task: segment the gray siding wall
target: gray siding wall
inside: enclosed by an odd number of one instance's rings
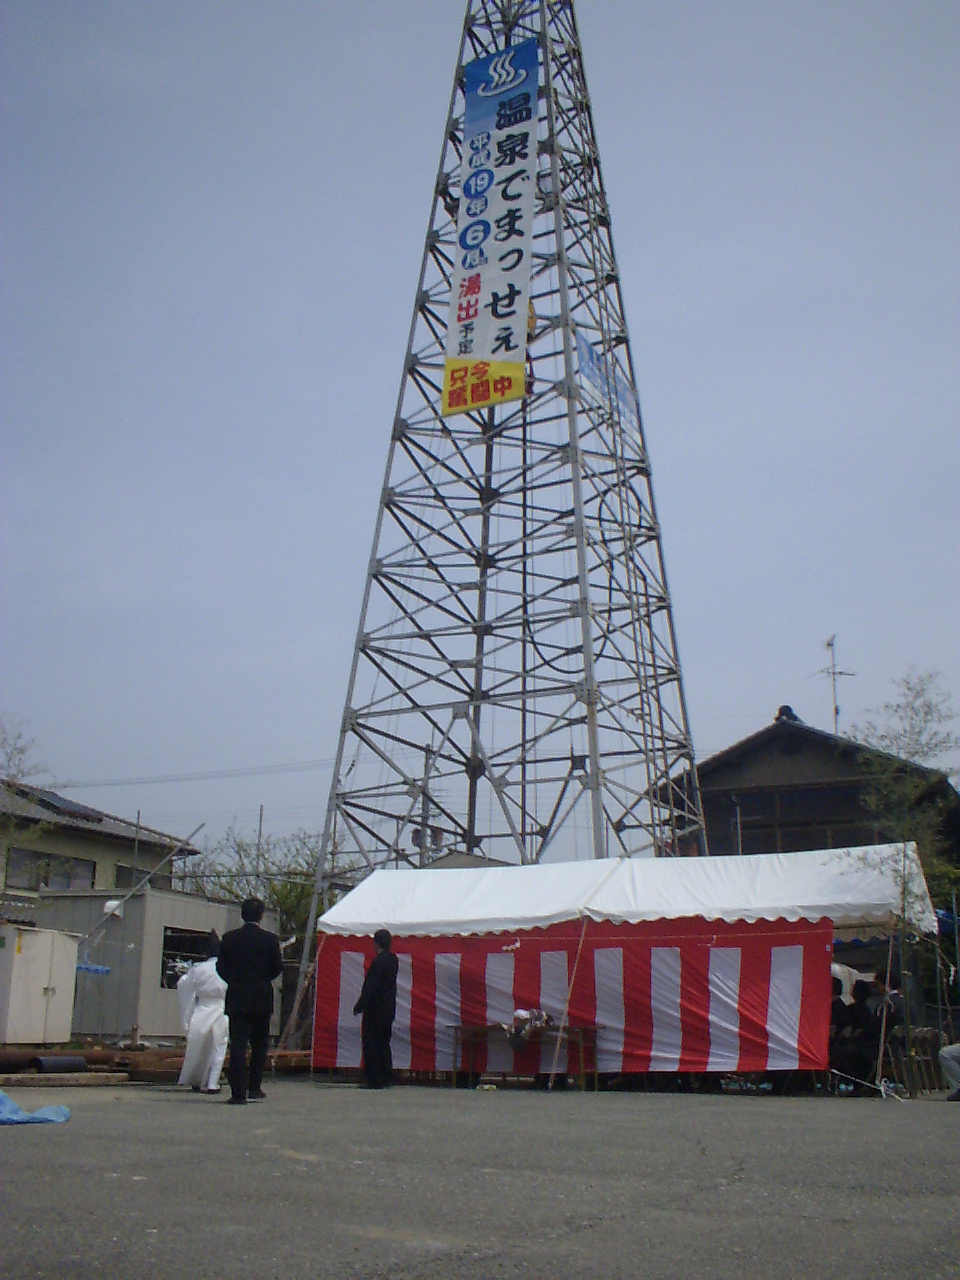
[[[128,1037],[138,1017],[142,942],[145,904],[143,898],[135,898],[124,904],[122,918],[104,915],[103,906],[111,894],[65,894],[39,898],[37,914],[42,926],[82,935],[94,931],[93,936],[80,944],[78,961],[110,967],[109,975],[97,975],[78,971],[73,1023],[73,1034],[114,1039]]]

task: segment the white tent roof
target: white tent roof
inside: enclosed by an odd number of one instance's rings
[[[514,931],[585,918],[622,923],[691,917],[728,921],[831,919],[838,934],[868,937],[888,931],[900,914],[905,883],[908,922],[917,932],[936,933],[937,924],[914,844],[782,854],[681,859],[625,859],[477,869],[376,870],[318,920],[318,929],[331,934],[366,937],[382,926],[399,936],[445,936]]]

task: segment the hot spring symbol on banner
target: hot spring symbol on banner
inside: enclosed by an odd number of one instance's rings
[[[531,244],[537,161],[538,41],[534,38],[465,66],[465,107],[461,197],[457,231],[458,253],[452,278],[441,414],[452,415],[522,398],[524,391]]]

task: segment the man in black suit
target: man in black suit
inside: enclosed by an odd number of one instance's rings
[[[227,984],[225,1011],[229,1021],[230,1062],[228,1075],[231,1091],[229,1103],[237,1105],[264,1099],[261,1083],[267,1052],[270,1020],[273,1010],[273,980],[282,973],[282,957],[277,937],[259,927],[264,911],[264,902],[256,897],[243,902],[241,908],[242,926],[225,934],[220,944],[217,971]],[[247,1063],[248,1041],[250,1048],[249,1073]]]
[[[366,973],[360,997],[353,1009],[354,1015],[362,1014],[362,1040],[367,1087],[378,1089],[392,1084],[392,1059],[390,1042],[396,1006],[396,987],[399,964],[397,957],[391,952],[392,937],[388,930],[380,929],[374,935],[377,952]]]

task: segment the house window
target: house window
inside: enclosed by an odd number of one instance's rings
[[[6,875],[6,888],[24,889],[36,892],[41,888],[56,890],[87,889],[94,887],[96,864],[94,860],[71,858],[61,855],[10,847],[7,858]]]
[[[163,942],[160,981],[161,989],[175,989],[179,979],[190,966],[207,958],[211,932],[169,927],[163,929]]]
[[[129,890],[140,884],[149,873],[150,874],[149,884],[154,888],[171,890],[172,886],[172,876],[168,873],[150,873],[148,868],[137,868],[122,864],[117,864],[115,870],[115,888]]]
[[[801,789],[785,789],[779,794],[780,820],[783,825],[799,826],[812,822],[824,825],[838,821],[862,821],[863,813],[857,788],[853,786],[818,786]]]

